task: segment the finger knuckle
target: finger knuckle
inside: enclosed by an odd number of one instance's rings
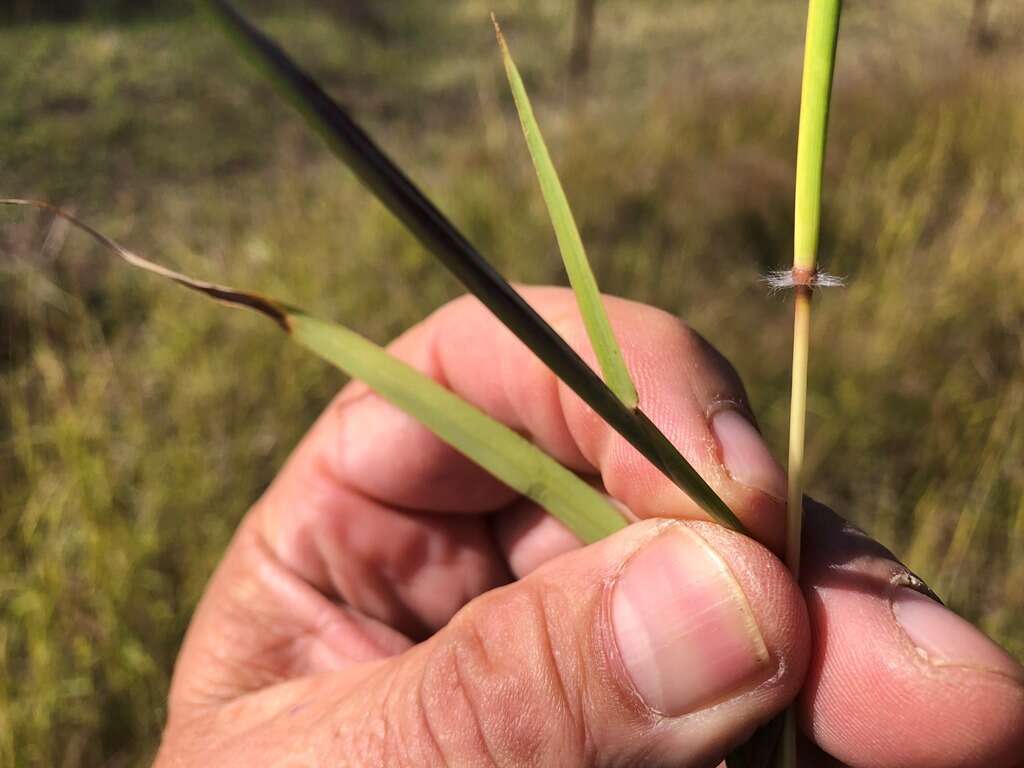
[[[566,648],[565,633],[554,632],[553,594],[520,585],[489,596],[455,617],[442,641],[430,652],[419,695],[423,719],[439,754],[449,757],[465,748],[474,750],[480,763],[502,765],[568,765],[584,763],[588,742],[582,710],[583,695],[578,681],[579,655],[575,647]]]

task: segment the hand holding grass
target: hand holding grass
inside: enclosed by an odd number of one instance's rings
[[[713,764],[796,696],[812,758],[823,748],[853,766],[1011,765],[1024,744],[1024,676],[1018,663],[936,601],[890,554],[825,510],[813,508],[801,537],[800,461],[791,459],[789,532],[781,522],[786,487],[780,470],[760,440],[735,375],[700,339],[649,309],[613,304],[610,323],[522,85],[506,49],[506,65],[531,153],[590,339],[606,381],[550,325],[565,326],[576,349],[583,336],[564,293],[531,293],[547,322],[489,264],[348,115],[276,45],[221,0],[208,0],[208,11],[369,188],[537,357],[466,302],[445,311],[395,345],[413,366],[395,361],[358,335],[270,299],[186,277],[136,257],[79,221],[78,225],[130,262],[212,297],[265,313],[313,352],[368,383],[380,396],[421,420],[422,428],[360,387],[352,387],[317,427],[243,526],[195,619],[177,669],[162,760],[169,763],[281,762],[393,764]],[[794,369],[795,447],[802,445],[802,396],[806,359]],[[591,477],[640,521],[624,531],[624,515],[570,469]],[[785,765],[796,765],[796,719],[786,710]],[[806,350],[807,291],[798,297],[797,350]],[[425,432],[424,427],[508,483],[503,486]],[[742,531],[780,552],[786,537],[789,571]],[[707,514],[733,530],[692,521]],[[807,602],[792,579],[800,571]]]
[[[915,581],[884,549],[822,508],[808,507],[802,595],[779,560],[751,540],[705,522],[642,522],[584,549],[552,518],[511,492],[364,387],[353,383],[329,408],[239,530],[193,621],[176,670],[160,764],[269,764],[302,758],[313,764],[489,764],[595,765],[631,763],[709,765],[797,695],[805,734],[852,766],[1012,766],[1024,749],[1024,670],[974,629],[909,586]],[[405,335],[391,347],[396,354],[531,439],[576,472],[594,478],[639,518],[701,519],[699,508],[599,419],[473,300],[460,300]],[[702,340],[663,313],[628,302],[608,300],[609,315],[650,414],[757,537],[780,549],[784,538],[784,478],[752,427],[743,389],[727,363]],[[536,288],[525,295],[583,354],[588,346],[571,293]]]

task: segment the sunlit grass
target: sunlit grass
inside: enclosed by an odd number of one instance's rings
[[[170,666],[192,607],[236,523],[343,378],[279,339],[277,330],[122,272],[78,237],[47,259],[36,223],[3,217],[0,241],[0,602],[0,764],[143,764],[159,732]],[[894,549],[958,609],[1024,656],[1024,454],[1019,399],[1024,388],[1020,341],[1024,331],[1024,173],[1012,162],[1024,137],[1024,65],[1012,52],[990,65],[944,56],[942,70],[891,69],[886,80],[839,80],[831,132],[823,267],[851,278],[815,318],[807,458],[808,492],[833,504]],[[109,31],[88,28],[1,30],[0,181],[5,191],[58,198],[118,237],[183,267],[282,295],[383,342],[460,291],[415,244],[257,88],[195,81],[195,61],[245,67],[181,22]],[[516,51],[602,288],[680,312],[737,364],[775,453],[786,449],[790,320],[784,300],[765,297],[756,276],[789,255],[801,18],[788,50],[759,42],[758,54],[796,62],[786,79],[745,89],[728,80],[733,63],[704,49],[678,53],[671,66],[702,60],[708,79],[694,75],[680,92],[652,79],[634,90],[615,89],[635,65],[656,73],[642,39],[599,43],[589,112],[570,121],[561,106],[557,47],[543,44],[557,20],[517,17],[494,4],[516,41]],[[359,99],[404,164],[425,177],[454,220],[516,280],[562,281],[546,213],[525,155],[485,141],[487,126],[519,142],[512,106],[494,114],[477,105],[477,85],[505,94],[485,7],[450,39],[472,40],[461,66],[428,75],[429,93],[417,91],[412,73],[423,61],[391,51],[365,63],[372,90],[331,81],[339,93]],[[310,40],[310,57],[334,72],[345,53],[334,26],[275,20],[287,43]],[[97,34],[116,37],[116,68],[80,55]],[[844,21],[842,56],[857,57],[857,29],[871,20],[852,5]],[[89,97],[84,107],[46,107],[47,95],[73,88]],[[922,43],[907,58],[946,43],[897,25],[887,35]],[[238,118],[238,106],[255,103],[277,117],[254,129]],[[210,344],[229,352],[234,375],[223,377],[223,358],[196,353]],[[147,117],[145,105],[172,102],[167,123]],[[397,77],[410,106],[385,92]],[[697,39],[675,13],[678,39]],[[456,113],[442,96],[463,93]],[[159,83],[149,102],[139,83]]]

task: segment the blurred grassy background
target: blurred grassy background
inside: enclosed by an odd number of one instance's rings
[[[171,664],[194,603],[236,523],[343,378],[287,344],[269,323],[218,307],[119,266],[80,235],[25,211],[2,211],[0,237],[0,765],[142,765],[158,739]],[[787,406],[790,307],[758,286],[758,274],[790,261],[792,184],[804,4],[798,0],[601,0],[585,94],[571,97],[566,68],[573,17],[571,1],[406,0],[360,15],[357,2],[244,3],[341,97],[510,278],[562,283],[562,270],[506,90],[486,12],[497,10],[522,67],[603,287],[684,316],[732,359],[744,377],[771,444],[783,456]],[[984,26],[973,21],[970,0],[848,0],[840,48],[827,177],[823,251],[825,268],[850,277],[848,289],[827,293],[815,310],[809,456],[810,490],[886,542],[958,609],[1019,654],[1024,652],[1024,7],[1010,0],[991,1]],[[205,275],[284,296],[384,341],[461,291],[270,94],[215,33],[174,2],[158,17],[121,18],[115,1],[68,24],[41,19],[30,0],[17,0],[25,21],[0,28],[0,192],[61,202],[142,253]]]

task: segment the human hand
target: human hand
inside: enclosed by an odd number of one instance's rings
[[[461,298],[395,341],[391,351],[533,441],[568,467],[592,478],[642,522],[585,549],[557,521],[509,490],[357,382],[346,387],[304,439],[271,487],[245,518],[196,611],[174,673],[167,725],[158,766],[366,765],[713,765],[796,696],[810,764],[851,766],[1007,768],[1024,759],[1024,669],[973,627],[911,587],[917,582],[886,550],[821,506],[808,508],[801,586],[763,545],[707,522],[692,502],[626,444],[474,300]],[[607,307],[647,412],[760,540],[777,549],[783,541],[785,478],[753,427],[744,390],[726,360],[665,312],[610,298]],[[590,351],[570,292],[539,287],[525,295],[584,355]]]

